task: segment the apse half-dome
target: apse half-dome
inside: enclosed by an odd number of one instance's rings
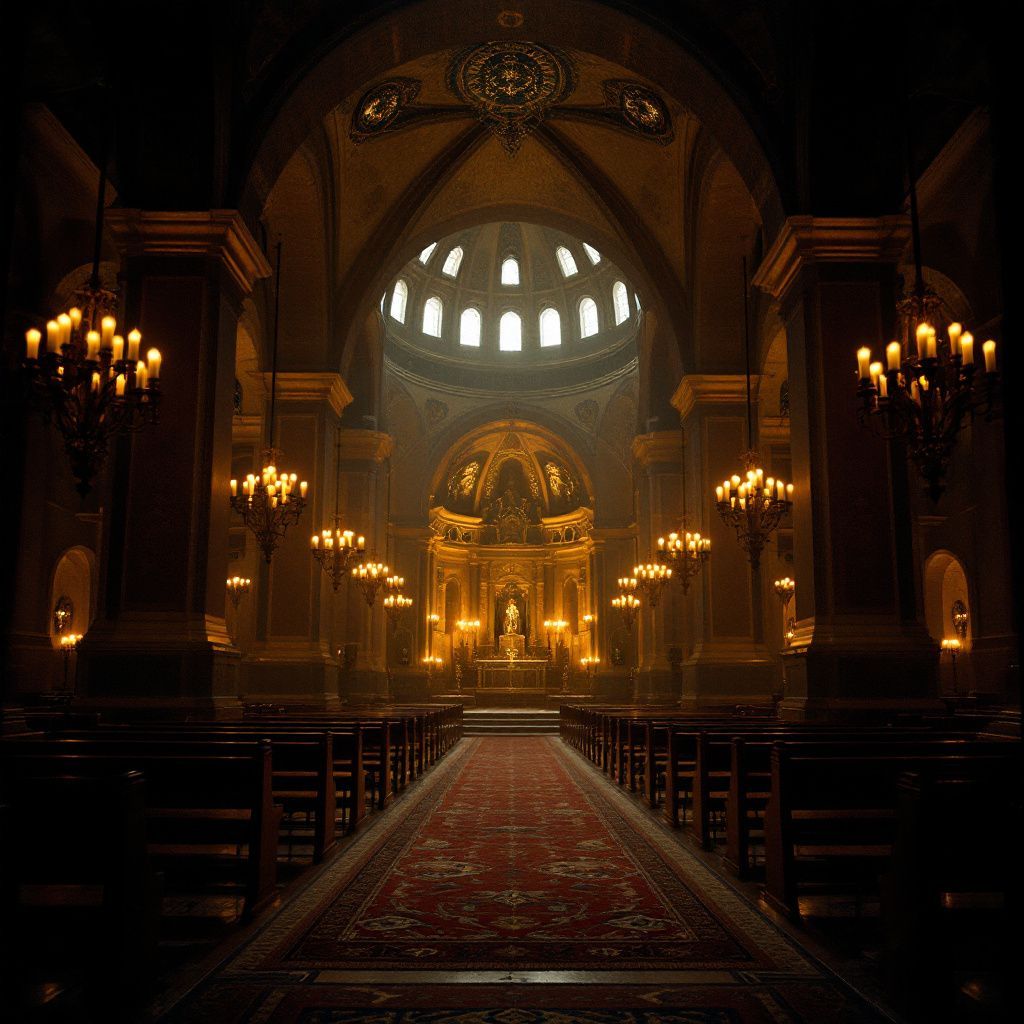
[[[619,371],[635,358],[635,338],[641,312],[636,292],[624,274],[595,245],[553,228],[532,223],[494,222],[456,232],[428,245],[402,269],[380,300],[387,358],[398,370],[451,385],[496,390],[512,387],[542,390],[554,380],[545,375],[556,369],[559,387],[574,379],[592,379]]]

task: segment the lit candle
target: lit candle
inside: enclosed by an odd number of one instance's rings
[[[39,347],[41,339],[41,332],[33,328],[26,331],[26,340],[27,358],[31,360],[36,360],[38,356]]]
[[[128,360],[134,362],[138,360],[141,340],[141,332],[135,329],[128,334]]]
[[[124,338],[118,334],[113,337],[112,348],[112,362],[120,362],[124,357]]]
[[[664,550],[665,544],[665,537],[658,537],[658,550]]]
[[[142,389],[146,388],[148,382],[147,379],[148,374],[146,364],[140,360],[137,362],[136,369],[135,384],[136,388]]]
[[[786,485],[786,495],[788,501],[792,501],[794,489],[794,485],[790,483]]]
[[[926,350],[927,358],[932,359],[937,358],[937,340],[935,328],[929,328],[926,340]]]
[[[932,327],[926,322],[922,322],[917,326],[916,333],[917,354],[919,358],[923,358],[925,354],[928,333]]]
[[[72,326],[70,317],[66,313],[62,313],[57,318],[57,322],[59,326],[60,340],[61,347],[70,343]]]
[[[74,330],[78,330],[81,324],[82,318],[82,311],[76,307],[72,307],[68,312],[69,319],[71,320],[72,327]]]
[[[969,332],[964,332],[961,336],[960,343],[963,365],[973,365],[974,361],[973,346],[974,342],[973,335]]]
[[[231,497],[237,497],[237,491],[238,483],[237,479],[231,479],[230,481]]]
[[[308,485],[308,481],[301,481],[299,486],[301,499],[305,499],[307,495]]]
[[[776,496],[778,501],[782,501],[784,496],[785,486],[783,481],[779,480],[777,483],[777,492]]]
[[[360,535],[357,542],[358,548],[362,552],[365,548],[365,537]]]
[[[147,353],[147,367],[148,377],[154,380],[159,379],[162,359],[160,352],[155,348],[150,348]]]
[[[991,374],[996,372],[996,342],[990,339],[985,341],[982,346],[985,365],[985,372]]]
[[[888,379],[884,374],[879,377],[878,383],[879,391],[879,398],[888,399]]]
[[[314,534],[311,538],[311,549],[316,551],[319,547],[319,543],[320,539],[319,536]]]
[[[47,351],[52,352],[58,351],[60,346],[60,330],[59,325],[56,320],[49,320],[46,325],[47,333]]]
[[[716,486],[716,499],[719,503],[723,502],[725,497],[724,490],[722,486]]]
[[[723,481],[723,491],[725,500],[728,501],[730,498],[731,485],[731,481],[727,479],[728,480]]]
[[[951,356],[959,353],[960,341],[962,330],[962,325],[957,322],[953,322],[949,326],[947,331],[950,345]]]
[[[94,361],[98,359],[101,340],[99,333],[94,331],[89,331],[86,336],[87,350],[87,359]]]
[[[117,397],[124,397],[126,386],[126,378],[125,374],[118,374],[115,383],[115,392]]]
[[[901,355],[901,347],[899,341],[893,341],[888,344],[886,351],[887,357],[887,365],[889,370],[898,370],[900,365]]]
[[[103,348],[109,348],[111,345],[116,326],[116,320],[111,316],[102,317],[101,324],[101,339]]]
[[[871,363],[869,368],[872,384],[877,388],[879,384],[879,379],[882,373],[883,366],[881,362],[876,361]]]
[[[98,393],[100,391],[101,379],[99,372],[94,372],[92,375],[91,384],[91,388],[94,393]]]

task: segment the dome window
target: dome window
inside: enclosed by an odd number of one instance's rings
[[[426,265],[429,261],[438,243],[435,242],[426,247],[419,255],[419,260],[421,264]]]
[[[457,246],[449,252],[442,269],[442,273],[454,279],[457,275],[464,255],[463,250],[460,246]]]
[[[629,300],[627,290],[623,282],[617,280],[613,286],[612,292],[615,318],[615,324],[619,325],[628,319],[630,314]]]
[[[499,351],[521,351],[522,341],[521,318],[516,312],[510,311],[502,315],[499,325]]]
[[[556,250],[556,257],[563,275],[567,278],[575,275],[578,271],[577,265],[571,252],[565,246],[559,246]]]
[[[407,300],[408,298],[408,288],[405,280],[399,280],[395,286],[392,295],[390,309],[390,314],[393,319],[401,323],[405,322]]]
[[[593,299],[589,297],[585,297],[580,301],[579,310],[581,337],[585,338],[598,334],[599,326],[597,305]]]
[[[425,302],[423,316],[423,333],[436,337],[441,337],[441,331],[443,308],[442,300],[436,296],[432,296]]]
[[[585,251],[592,265],[596,266],[601,260],[601,253],[587,243],[582,243]]]
[[[460,320],[460,346],[480,348],[481,328],[481,316],[478,310],[472,307],[468,307],[462,312]]]
[[[520,285],[519,264],[515,258],[509,257],[502,262],[501,269],[501,284],[508,286],[516,286]]]
[[[560,316],[557,310],[551,306],[541,312],[539,320],[540,344],[542,348],[561,346],[561,335]]]

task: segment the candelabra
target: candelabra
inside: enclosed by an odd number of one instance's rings
[[[673,577],[682,587],[685,596],[688,592],[691,580],[702,571],[711,554],[711,538],[703,537],[700,532],[687,531],[688,517],[686,495],[685,431],[681,425],[680,429],[681,443],[681,478],[682,510],[680,531],[669,533],[668,538],[658,537],[658,560],[672,567]]]
[[[649,562],[645,564],[639,564],[633,567],[633,575],[636,579],[639,589],[646,594],[649,604],[652,609],[657,606],[662,592],[671,580],[673,575],[673,569],[662,562]]]
[[[434,656],[428,656],[421,659],[427,670],[428,692],[431,686],[434,674],[439,671],[443,663],[443,658]]]
[[[46,324],[46,347],[41,353],[42,333],[33,327],[26,332],[26,355],[23,365],[30,382],[33,401],[47,421],[55,422],[62,436],[78,492],[84,497],[90,492],[92,482],[108,453],[110,439],[118,433],[136,431],[156,422],[160,397],[161,353],[155,348],[148,349],[145,362],[140,357],[141,333],[135,328],[125,338],[118,334],[115,316],[116,293],[100,288],[95,270],[93,283],[76,294],[74,306]]]
[[[405,611],[413,605],[413,599],[406,597],[400,593],[390,593],[384,599],[382,604],[391,624],[393,632],[397,630],[398,626]]]
[[[746,371],[747,436],[748,450],[745,456],[746,473],[744,480],[736,473],[715,489],[717,510],[724,523],[732,528],[755,570],[759,567],[761,554],[772,533],[778,528],[783,517],[792,508],[793,485],[765,474],[764,470],[758,465],[759,456],[753,449],[753,410],[751,392],[749,318],[746,258],[743,258],[744,340]]]
[[[307,481],[299,481],[296,473],[278,472],[276,463],[282,452],[269,448],[264,450],[265,464],[258,476],[250,473],[241,483],[241,494],[237,478],[230,481],[231,494],[230,499],[231,507],[242,519],[244,524],[254,535],[267,563],[271,562],[273,554],[285,535],[289,526],[298,521],[305,509],[308,490]]]
[[[69,666],[71,655],[77,648],[83,638],[82,634],[71,633],[62,635],[59,639],[63,663],[63,687],[66,692],[69,688]]]
[[[789,576],[774,581],[774,591],[781,601],[783,610],[783,619],[785,624],[784,635],[788,646],[794,634],[795,621],[788,616],[789,605],[795,592],[795,583]]]
[[[953,678],[954,695],[960,696],[957,668],[957,655],[960,651],[962,646],[959,638],[944,638],[941,642],[941,651],[950,653]]]
[[[226,590],[229,597],[234,608],[237,609],[243,597],[249,592],[251,585],[251,579],[237,576],[233,576],[226,579]]]
[[[638,583],[637,579],[624,577],[618,580],[620,593],[617,597],[612,599],[611,604],[619,613],[627,632],[631,633],[635,621],[642,603],[635,595]]]
[[[472,620],[457,620],[456,626],[460,634],[460,644],[465,646],[465,635],[467,632],[472,634],[472,650],[471,657],[475,660],[477,656],[477,638],[481,623],[479,619]]]
[[[335,528],[325,529],[319,534],[312,535],[310,543],[311,553],[331,582],[333,592],[337,592],[352,568],[365,553],[365,538],[354,534],[352,530],[342,530],[339,525],[339,517],[335,517]]]
[[[597,666],[600,662],[600,658],[589,656],[580,659],[581,666],[586,674],[588,682],[588,689],[593,690],[593,681]]]
[[[384,587],[390,571],[389,566],[378,560],[375,554],[371,554],[367,560],[356,566],[352,572],[352,576],[360,589],[368,606],[372,607],[379,591]]]
[[[544,620],[543,625],[546,635],[546,640],[549,659],[551,656],[551,634],[555,633],[555,639],[556,651],[562,644],[561,634],[568,626],[568,622],[564,620]]]

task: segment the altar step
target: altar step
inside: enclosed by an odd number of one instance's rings
[[[464,713],[464,722],[463,733],[467,736],[478,736],[557,735],[559,730],[559,715],[557,710],[507,709],[467,709]]]

